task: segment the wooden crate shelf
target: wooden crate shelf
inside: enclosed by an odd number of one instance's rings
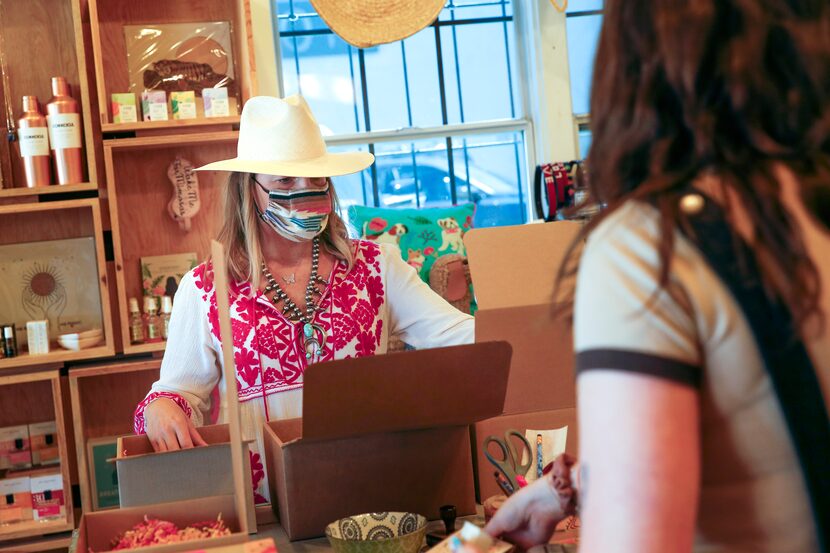
[[[40,196],[58,194],[65,194],[78,192],[95,191],[99,190],[96,183],[81,183],[70,185],[56,185],[45,187],[28,188],[20,187],[0,189],[0,199],[5,198],[10,198],[31,197],[35,200]]]
[[[72,542],[72,535],[67,533],[65,534],[49,535],[34,539],[14,541],[7,543],[0,543],[0,553],[36,553],[54,551],[67,551]]]
[[[98,183],[97,170],[96,139],[99,135],[97,128],[93,123],[90,89],[87,77],[87,67],[81,8],[81,0],[13,0],[0,4],[0,31],[6,51],[5,66],[8,76],[0,86],[0,100],[4,96],[13,108],[15,122],[22,112],[22,96],[36,95],[41,104],[41,111],[45,113],[45,105],[51,97],[51,76],[65,76],[69,82],[72,95],[78,101],[81,117],[88,183]],[[0,157],[3,161],[3,175],[0,179],[4,192],[25,182],[24,169],[18,142],[3,141],[0,147]]]
[[[64,414],[59,372],[55,369],[39,372],[21,373],[0,376],[0,427],[55,421],[58,432],[58,445],[61,462],[59,467],[51,467],[51,472],[60,471],[62,475],[66,516],[61,520],[45,522],[32,521],[0,527],[0,547],[8,541],[69,531],[74,528],[74,516],[68,458],[66,422],[63,415]]]
[[[88,441],[93,439],[128,434],[132,432],[133,411],[137,405],[147,394],[153,382],[158,379],[161,360],[157,359],[146,360],[72,368],[69,375],[69,384],[71,397],[72,413],[82,504],[85,512],[92,511],[92,488],[87,446]]]
[[[205,126],[237,123],[242,104],[247,98],[256,95],[256,85],[250,0],[143,0],[139,2],[132,0],[88,0],[92,35],[92,46],[97,86],[98,108],[102,130],[106,132],[126,131],[148,129],[174,129],[193,126]],[[240,97],[233,97],[233,91],[229,90],[230,118],[201,118],[184,121],[144,122],[115,125],[112,120],[110,104],[111,94],[130,92],[130,81],[127,63],[127,47],[123,26],[140,24],[153,25],[221,21],[230,22],[235,86]],[[140,90],[133,90],[136,94],[137,104],[140,104]],[[197,105],[202,100],[197,97]]]
[[[102,125],[102,129],[104,133],[124,132],[165,129],[172,129],[176,130],[191,127],[227,125],[225,126],[238,125],[240,120],[240,116],[236,116],[209,118],[203,118],[187,120],[149,121],[141,121],[134,123],[111,123]]]
[[[25,343],[18,343],[19,357],[0,359],[0,369],[10,369],[18,367],[42,365],[115,355],[109,296],[109,286],[104,255],[103,233],[99,198],[7,205],[0,205],[0,245],[89,237],[93,238],[95,246],[95,261],[98,280],[88,284],[97,288],[101,309],[101,324],[105,340],[98,346],[78,351],[63,350],[57,343],[57,335],[51,335],[50,353],[43,355],[27,355]]]
[[[210,239],[217,236],[222,222],[221,207],[225,176],[214,172],[198,173],[201,209],[191,222],[191,231],[185,231],[168,215],[167,205],[172,196],[172,187],[167,177],[168,166],[178,156],[188,160],[196,167],[219,159],[235,157],[238,132],[220,132],[195,135],[166,135],[105,141],[104,156],[115,259],[121,341],[119,350],[131,354],[163,351],[164,343],[131,345],[129,336],[128,303],[130,297],[141,298],[143,292],[140,265],[140,257],[195,252],[200,260],[208,256]]]

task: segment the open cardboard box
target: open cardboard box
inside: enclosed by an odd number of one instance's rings
[[[311,366],[305,371],[303,392],[304,418],[266,423],[264,437],[272,501],[290,541],[321,536],[328,524],[346,516],[379,511],[401,511],[418,513],[430,519],[438,518],[440,505],[455,504],[460,515],[475,514],[475,498],[469,424],[502,413],[511,354],[510,346],[501,341],[328,362]]]
[[[581,223],[564,221],[540,224],[470,230],[464,237],[473,284],[479,309],[476,314],[476,343],[502,339],[512,344],[513,352],[503,415],[474,424],[473,438],[478,500],[482,501],[488,497],[502,493],[493,476],[494,469],[485,457],[481,445],[487,435],[502,437],[506,429],[551,429],[568,426],[567,452],[575,453],[577,440],[574,362],[571,323],[566,317],[553,315],[553,293],[557,275],[566,251],[581,229]]]
[[[133,507],[220,495],[231,495],[235,492],[230,451],[230,430],[227,424],[202,427],[198,429],[201,436],[210,445],[189,449],[156,453],[147,435],[129,435],[118,438],[117,457],[109,461],[117,464],[119,497],[121,507]],[[243,476],[246,499],[249,505],[253,505],[253,490],[251,482],[250,459],[247,455],[243,457]],[[255,509],[249,509],[248,516],[249,529],[256,529]]]
[[[228,416],[227,435],[229,439],[224,445],[210,446],[182,454],[152,453],[147,438],[120,440],[119,454],[126,443],[143,452],[127,464],[132,471],[146,462],[150,472],[142,472],[148,487],[154,479],[168,477],[155,471],[172,471],[186,479],[186,472],[195,470],[191,455],[222,449],[230,454],[229,462],[233,485],[231,494],[219,494],[193,499],[163,502],[156,498],[156,502],[139,506],[83,514],[78,531],[78,538],[73,550],[78,553],[108,551],[112,539],[142,521],[145,515],[173,522],[179,527],[216,518],[220,514],[232,532],[229,536],[150,547],[136,548],[129,551],[161,553],[191,551],[248,541],[248,533],[255,530],[248,523],[253,509],[250,480],[250,469],[246,467],[247,446],[242,439],[228,302],[227,274],[223,249],[219,243],[212,242],[212,251],[222,344],[225,382],[227,387]],[[221,429],[208,430],[208,434],[219,439],[226,438]],[[193,482],[194,494],[199,495],[199,487],[210,486],[209,482]]]

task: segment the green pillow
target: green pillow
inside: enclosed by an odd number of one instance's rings
[[[390,243],[398,246],[404,259],[417,270],[422,280],[428,283],[430,269],[437,258],[446,254],[459,254],[466,255],[462,237],[472,226],[476,204],[470,203],[446,208],[397,209],[366,207],[356,205],[349,207],[348,214],[350,222],[361,238],[372,240],[379,243]]]

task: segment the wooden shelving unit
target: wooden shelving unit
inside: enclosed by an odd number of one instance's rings
[[[239,124],[240,116],[236,116],[194,119],[188,120],[146,121],[134,123],[110,123],[102,125],[102,130],[106,133],[157,130],[178,130],[187,129],[192,127],[217,126],[230,126]]]
[[[40,365],[115,355],[109,296],[109,290],[104,253],[103,232],[99,202],[97,198],[88,199],[6,205],[0,205],[0,218],[3,230],[0,234],[0,244],[14,244],[85,237],[94,237],[96,254],[95,259],[98,280],[88,285],[98,287],[101,307],[101,318],[104,341],[100,346],[78,351],[64,350],[57,345],[55,336],[51,336],[50,354],[36,355],[23,354],[15,358],[0,359],[0,369]]]
[[[94,183],[81,183],[72,185],[55,185],[46,187],[26,188],[16,188],[0,189],[0,198],[12,198],[31,197],[35,199],[40,196],[59,194],[69,194],[79,192],[98,191],[98,186]]]
[[[133,412],[138,403],[146,396],[153,382],[158,379],[161,359],[97,365],[71,369],[69,378],[72,412],[82,503],[87,511],[91,511],[93,504],[92,497],[91,474],[89,468],[90,461],[87,455],[87,442],[92,439],[129,434],[132,430]]]
[[[61,520],[46,522],[27,522],[0,527],[0,544],[13,540],[64,532],[74,529],[74,516],[69,469],[67,445],[67,435],[60,384],[60,375],[57,369],[33,373],[22,373],[0,376],[0,427],[55,421],[58,432],[58,444],[61,461],[60,470],[63,480],[65,507],[65,517]],[[55,472],[54,466],[50,472]]]
[[[201,210],[191,222],[191,231],[185,231],[168,215],[166,207],[171,197],[171,185],[167,178],[168,165],[178,156],[188,160],[195,166],[235,155],[238,132],[220,132],[188,136],[187,142],[179,135],[168,135],[129,139],[110,140],[105,142],[104,155],[115,261],[121,333],[121,347],[126,355],[163,351],[166,343],[130,345],[128,318],[128,301],[130,297],[140,298],[143,292],[140,265],[140,257],[191,252],[196,252],[199,259],[207,258],[210,238],[217,236],[222,219],[221,211],[224,176],[216,173],[198,173],[201,204]]]
[[[43,110],[51,97],[51,77],[56,76],[65,76],[69,82],[73,96],[79,103],[83,130],[86,165],[87,182],[98,184],[96,150],[96,127],[93,123],[90,89],[87,77],[86,50],[83,38],[83,26],[80,0],[14,0],[0,4],[0,31],[7,54],[5,63],[8,74],[0,86],[0,98],[5,97],[12,107],[16,118],[22,111],[22,96],[27,95],[37,95]],[[3,192],[24,190],[25,175],[17,141],[9,144],[5,175]],[[34,41],[33,37],[49,37]]]
[[[231,125],[238,122],[238,115],[245,100],[255,94],[255,64],[253,60],[251,13],[249,0],[201,0],[197,3],[190,0],[89,0],[93,52],[97,86],[98,108],[102,130],[106,132],[158,129],[174,129],[222,124]],[[201,118],[184,121],[139,122],[125,125],[113,124],[109,102],[112,93],[122,93],[130,90],[127,64],[127,47],[123,29],[124,25],[184,23],[230,21],[236,87],[239,91],[240,99],[229,98],[231,117],[223,118]]]

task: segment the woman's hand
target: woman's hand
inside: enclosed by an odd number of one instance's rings
[[[147,405],[144,411],[145,425],[145,431],[155,451],[170,451],[208,445],[199,434],[192,422],[175,402],[166,398],[158,398]]]
[[[534,546],[547,543],[555,530],[556,525],[568,515],[569,501],[562,502],[549,474],[512,495],[498,510],[484,529],[490,535],[513,543],[521,549],[526,550]]]

